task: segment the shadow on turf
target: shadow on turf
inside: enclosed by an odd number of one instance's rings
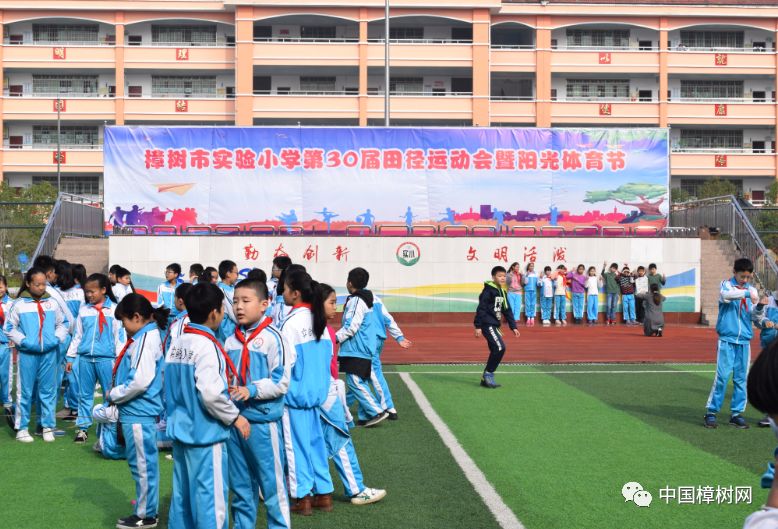
[[[106,479],[88,479],[79,477],[68,480],[74,487],[73,500],[78,503],[91,504],[99,510],[104,512],[104,522],[108,528],[115,526],[117,519],[131,514],[132,507],[127,500],[126,494],[113,485]]]

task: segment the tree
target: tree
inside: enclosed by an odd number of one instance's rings
[[[47,183],[33,185],[26,188],[11,188],[5,181],[0,186],[0,202],[10,202],[15,204],[0,206],[0,226],[19,227],[11,229],[7,228],[0,228],[0,270],[6,272],[16,267],[16,256],[23,252],[29,256],[33,254],[42,233],[43,228],[19,228],[26,226],[41,226],[45,225],[54,206],[46,204],[30,204],[30,202],[52,202],[56,201],[57,191],[53,186]]]
[[[738,195],[738,190],[734,183],[728,180],[722,180],[716,177],[705,181],[705,183],[698,190],[697,195],[699,199],[731,195]]]
[[[641,216],[653,216],[662,217],[665,215],[660,211],[659,206],[667,199],[667,189],[665,185],[642,183],[627,183],[613,190],[587,191],[584,202],[594,203],[612,200],[622,205],[635,207],[640,210]],[[650,201],[657,198],[659,199],[653,202]]]
[[[671,203],[681,203],[689,201],[691,199],[691,195],[688,192],[681,188],[671,188]]]
[[[766,193],[766,200],[768,204],[772,205],[776,205],[778,202],[778,181],[773,181],[770,185]]]

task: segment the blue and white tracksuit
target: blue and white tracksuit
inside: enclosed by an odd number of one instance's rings
[[[749,284],[739,286],[734,277],[721,283],[719,302],[719,312],[716,329],[719,336],[718,345],[716,374],[706,406],[707,412],[715,414],[721,409],[730,375],[732,376],[734,388],[731,403],[731,411],[733,415],[741,414],[745,409],[747,400],[746,385],[747,372],[750,361],[750,341],[753,335],[751,316],[752,309],[751,296],[757,296],[756,289]]]
[[[12,406],[11,391],[12,371],[13,367],[12,365],[11,350],[8,337],[3,331],[9,310],[12,302],[9,296],[5,295],[0,300],[0,403],[3,407],[8,408]]]
[[[554,282],[550,277],[546,276],[540,280],[541,300],[541,318],[543,322],[550,321],[553,307],[554,291]]]
[[[178,314],[167,328],[165,336],[163,340],[163,346],[165,355],[169,349],[172,342],[177,338],[182,335],[184,329],[190,322],[187,311],[185,310]]]
[[[769,328],[765,326],[766,322],[770,321],[778,326],[778,308],[758,304],[753,308],[752,315],[752,320],[756,327],[760,329],[760,345],[763,350],[773,341],[778,337],[778,328],[775,327]]]
[[[373,308],[372,307],[377,333],[377,339],[376,348],[372,358],[371,383],[373,389],[380,403],[380,407],[391,412],[396,412],[389,387],[382,370],[381,354],[387,337],[386,328],[388,327],[389,333],[398,343],[404,340],[403,334],[399,327],[378,296],[374,295]]]
[[[555,320],[559,322],[566,321],[566,304],[567,300],[566,295],[566,280],[564,276],[560,275],[554,281],[554,304],[553,315]]]
[[[95,446],[95,450],[101,453],[104,458],[113,460],[126,459],[126,446],[119,443],[118,433],[119,421],[119,412],[116,405],[110,405],[106,403],[102,403],[94,406],[92,416],[96,426],[97,441]]]
[[[233,308],[234,300],[234,286],[220,282],[216,285],[221,289],[224,294],[223,306],[224,310],[224,315],[219,329],[217,332],[217,338],[223,343],[234,333],[237,323]]]
[[[202,336],[185,333],[172,342],[165,359],[165,403],[167,414],[167,434],[174,440],[173,449],[174,466],[173,487],[168,525],[169,529],[226,529],[228,525],[227,501],[228,497],[228,459],[226,445],[232,425],[238,417],[239,410],[230,399],[226,377],[226,363],[222,353],[212,341]],[[216,336],[206,326],[190,323],[188,327]]]
[[[339,346],[338,359],[342,362],[344,358],[352,358],[363,359],[371,362],[370,369],[364,378],[357,373],[346,372],[347,398],[354,399],[358,402],[358,419],[367,420],[386,411],[373,393],[370,384],[370,376],[374,352],[377,350],[377,325],[376,318],[373,314],[375,307],[369,307],[363,298],[357,295],[350,295],[343,310],[342,328],[337,331],[336,336]]]
[[[68,331],[65,325],[65,315],[56,302],[46,293],[39,299],[33,298],[27,291],[13,302],[6,319],[5,332],[18,351],[17,392],[17,400],[15,414],[15,430],[24,430],[28,428],[33,397],[33,393],[37,387],[37,399],[41,408],[41,424],[43,428],[54,428],[57,393],[56,382],[56,365],[59,344],[65,339]]]
[[[325,440],[329,456],[333,462],[344,486],[345,494],[350,497],[356,496],[365,489],[362,473],[354,446],[349,431],[349,424],[353,422],[346,400],[345,385],[342,380],[331,378],[327,399],[319,410]]]
[[[159,501],[159,470],[156,419],[161,414],[163,406],[162,393],[163,389],[162,370],[164,360],[160,333],[155,321],[147,324],[132,337],[132,342],[117,366],[114,384],[109,394],[108,401],[118,406],[120,420],[126,448],[126,456],[136,487],[136,501],[134,514],[140,518],[157,517]]]
[[[295,351],[296,359],[292,368],[290,385],[286,395],[284,415],[282,419],[286,452],[289,493],[292,498],[302,498],[311,494],[328,494],[334,491],[327,461],[327,453],[317,409],[326,401],[330,375],[330,364],[333,352],[333,343],[324,335],[317,341],[313,331],[312,313],[307,305],[294,306],[280,330]]]
[[[539,277],[535,271],[525,273],[522,280],[524,284],[524,292],[525,314],[527,318],[534,318],[536,314],[537,310],[536,306],[537,302],[537,293]]]
[[[587,320],[590,322],[596,322],[598,319],[599,295],[599,278],[596,276],[588,276],[586,282],[586,304]]]
[[[184,282],[179,278],[174,286],[171,286],[169,282],[167,281],[162,282],[157,288],[157,298],[155,306],[168,308],[170,311],[168,318],[168,324],[177,316],[178,312],[175,303],[175,291],[178,286]]]
[[[59,388],[61,384],[63,375],[67,383],[64,395],[64,406],[72,410],[76,410],[78,406],[79,393],[77,377],[78,375],[78,359],[76,358],[72,363],[71,372],[66,374],[60,375],[60,370],[64,368],[63,364],[67,361],[66,357],[75,329],[75,321],[82,306],[85,302],[84,292],[81,286],[77,285],[72,288],[60,293],[69,311],[73,324],[69,325],[69,333],[65,341],[60,345],[59,350],[58,375],[57,386]]]
[[[109,298],[105,298],[102,309],[106,322],[101,331],[99,321],[99,313],[94,304],[86,304],[82,306],[76,319],[73,337],[67,353],[68,359],[78,359],[78,385],[79,389],[77,427],[82,430],[86,430],[92,425],[92,412],[94,401],[95,383],[99,381],[104,397],[111,389],[112,372],[117,351],[123,347],[126,338],[122,325],[114,316],[115,305]]]
[[[288,496],[285,473],[284,441],[281,422],[284,408],[284,398],[289,388],[292,366],[295,361],[295,350],[274,326],[268,326],[245,345],[234,335],[227,339],[225,347],[238,373],[244,370],[243,358],[248,357],[249,365],[245,380],[237,380],[232,383],[249,388],[249,400],[235,403],[243,416],[251,423],[251,433],[249,439],[244,439],[237,430],[233,429],[228,440],[230,488],[232,492],[231,513],[235,529],[254,529],[256,525],[258,502],[261,493],[266,508],[268,529],[287,529],[291,528]],[[239,327],[236,331],[245,342],[267,318],[263,319],[248,328]]]

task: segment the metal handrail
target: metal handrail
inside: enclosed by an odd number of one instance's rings
[[[276,227],[272,225],[250,225],[246,227],[246,233],[254,235],[257,234],[265,234],[276,235],[277,231]]]
[[[200,232],[206,232],[207,235],[212,235],[213,231],[211,227],[207,225],[190,225],[192,226],[187,226],[182,229],[182,234],[189,235],[196,235],[203,234]]]
[[[40,255],[53,255],[57,245],[63,235],[76,235],[88,237],[104,237],[103,212],[102,205],[86,197],[64,193],[60,193],[49,216],[30,262],[31,263]]]
[[[149,228],[152,235],[164,234],[168,234],[177,235],[178,233],[178,228],[173,225],[153,225]]]
[[[149,235],[149,230],[148,226],[142,225],[126,225],[122,226],[122,230],[127,230],[129,235],[135,235],[135,230],[139,230],[143,232],[143,235]]]
[[[286,233],[286,235],[304,235],[304,227],[301,225],[293,225],[289,226],[283,225],[278,228],[278,234]]]
[[[351,225],[346,226],[345,231],[346,236],[350,236],[352,231],[358,231],[357,235],[363,235],[365,231],[369,236],[372,232],[371,227],[361,224]]]
[[[599,230],[604,237],[608,232],[611,236],[616,235],[622,236],[626,234],[626,228],[623,226],[604,226]]]
[[[599,226],[575,226],[572,231],[573,235],[592,235],[592,231],[594,232],[593,235],[600,235],[600,230]]]
[[[488,235],[493,236],[497,235],[497,230],[495,226],[476,225],[471,228],[470,234],[474,236],[479,236]]]
[[[658,228],[654,226],[638,226],[630,229],[631,234],[635,236],[657,236],[660,232]]]
[[[438,227],[434,225],[415,224],[410,227],[410,232],[412,235],[427,236],[434,236],[439,232]],[[426,229],[430,233],[416,233],[419,231],[425,231]]]
[[[545,235],[547,231],[548,232],[555,232],[554,235],[566,235],[566,229],[562,226],[546,226],[540,226],[540,232],[541,236]]]
[[[241,234],[242,232],[241,226],[237,225],[216,225],[214,228],[214,233],[221,235],[230,235]]]
[[[442,227],[441,233],[446,236],[450,230],[451,232],[460,231],[464,232],[464,235],[469,235],[470,231],[467,225],[447,225]]]
[[[531,236],[535,236],[537,233],[537,228],[534,226],[512,226],[510,232],[511,235],[517,235],[517,231],[518,232],[528,231],[527,232],[531,231]]]
[[[766,247],[738,201],[733,195],[722,196],[676,204],[671,210],[670,215],[673,224],[695,229],[702,227],[713,227],[718,229],[720,233],[729,236],[742,256],[749,258],[754,266],[754,273],[761,286],[769,290],[775,290],[778,286],[778,265],[775,261],[775,253]]]
[[[399,231],[404,231],[403,235],[408,235],[411,233],[411,229],[407,225],[404,224],[400,225],[380,225],[376,226],[375,231],[376,235],[380,235],[385,228],[388,231],[398,230]]]

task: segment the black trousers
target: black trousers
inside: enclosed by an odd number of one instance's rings
[[[637,298],[637,296],[635,300],[636,310],[636,320],[641,323],[643,323],[645,316],[645,311],[642,298]]]
[[[482,333],[487,342],[490,353],[487,361],[485,370],[488,372],[493,373],[498,367],[504,355],[506,348],[498,327],[488,326],[482,327]]]

